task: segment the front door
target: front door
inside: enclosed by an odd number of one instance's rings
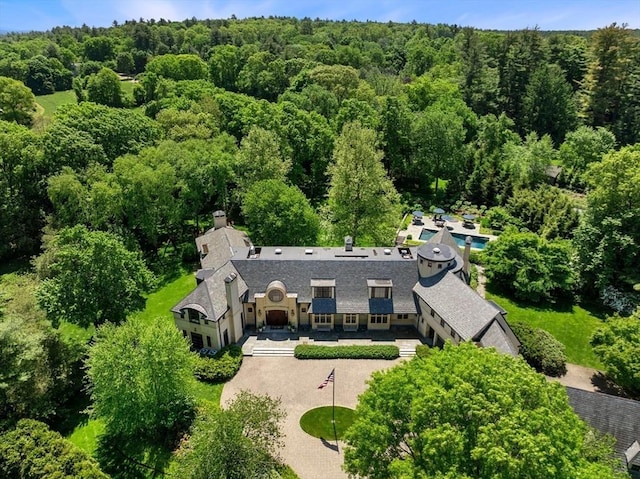
[[[274,327],[282,327],[288,324],[288,318],[286,310],[271,310],[267,312],[266,321],[267,325]]]
[[[197,350],[202,349],[203,347],[203,339],[202,335],[197,333],[191,332],[191,340],[193,347]]]

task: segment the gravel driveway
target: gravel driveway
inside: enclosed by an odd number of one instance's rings
[[[311,408],[332,404],[332,387],[335,386],[335,405],[355,408],[358,396],[367,388],[365,382],[373,371],[387,369],[402,361],[402,358],[393,361],[379,360],[300,360],[288,357],[245,357],[239,373],[224,386],[220,404],[225,405],[241,390],[247,390],[280,398],[287,415],[283,425],[285,447],[280,452],[281,458],[294,469],[301,479],[335,479],[348,478],[341,468],[343,460],[342,444],[327,443],[306,434],[299,426],[300,417]],[[316,388],[330,373],[335,368],[335,383],[321,390]]]

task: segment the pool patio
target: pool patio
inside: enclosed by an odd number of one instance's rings
[[[402,237],[406,239],[410,234],[413,240],[418,241],[423,229],[425,228],[438,231],[441,227],[436,225],[433,219],[433,215],[425,215],[422,219],[421,223],[410,223],[405,230],[398,231],[397,238]],[[445,226],[451,231],[449,232],[486,238],[490,241],[496,240],[498,237],[493,235],[481,234],[480,231],[480,225],[477,223],[464,223],[460,220],[456,222],[446,221]]]

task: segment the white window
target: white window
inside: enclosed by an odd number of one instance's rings
[[[397,314],[396,316],[398,320],[407,320],[409,317],[409,315],[407,314]]]
[[[375,287],[371,288],[371,298],[383,298],[387,299],[391,297],[391,288],[385,287]]]
[[[388,322],[388,315],[382,314],[372,314],[370,318],[370,322],[373,324],[387,324]]]
[[[358,322],[358,315],[356,314],[345,314],[344,317],[344,324],[347,325],[356,325]]]
[[[315,324],[331,324],[332,320],[332,315],[330,314],[317,314],[313,315],[313,320]]]
[[[333,298],[333,287],[327,286],[318,286],[314,287],[314,298]]]

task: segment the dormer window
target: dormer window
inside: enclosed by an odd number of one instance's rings
[[[388,299],[392,298],[392,281],[389,279],[376,279],[372,280],[368,280],[367,282],[369,290],[369,298],[375,298]]]
[[[312,288],[312,296],[315,300],[315,298],[322,298],[329,299],[335,297],[335,279],[312,279],[310,285]]]
[[[189,322],[197,324],[200,324],[200,314],[196,311],[192,309],[187,309],[187,313]]]

